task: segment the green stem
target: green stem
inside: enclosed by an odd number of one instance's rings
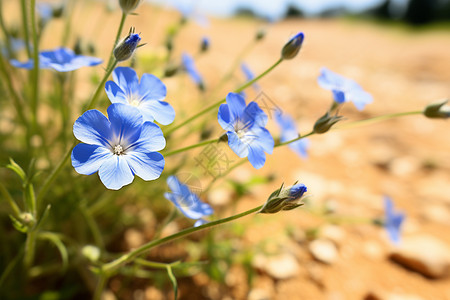
[[[164,263],[149,261],[139,258],[137,258],[134,262],[140,265],[152,268],[162,269],[166,269],[167,266],[174,267],[182,263],[180,261],[176,261],[171,263]]]
[[[94,108],[97,102],[101,92],[104,90],[104,86],[110,75],[114,69],[118,62],[115,59],[110,68],[108,68],[106,73],[103,78],[101,82],[98,86],[87,107],[86,110],[89,110]]]
[[[424,112],[422,111],[412,111],[408,112],[405,112],[395,113],[384,115],[379,116],[363,120],[351,122],[340,126],[336,126],[335,129],[345,129],[357,127],[364,125],[368,125],[380,122],[386,120],[398,117],[421,114]]]
[[[294,142],[307,137],[312,135],[316,133],[312,131],[312,132],[309,133],[302,136],[300,136],[296,138],[295,139],[280,143],[274,146],[274,148],[282,146],[287,145]]]
[[[257,207],[233,216],[226,218],[210,222],[200,226],[196,227],[191,227],[174,234],[148,243],[130,252],[123,255],[117,259],[111,262],[106,264],[101,267],[101,272],[105,274],[111,274],[115,271],[122,265],[130,261],[134,258],[147,252],[153,248],[160,245],[191,234],[198,231],[215,226],[229,222],[259,211],[262,207],[262,205]]]
[[[29,42],[29,32],[28,17],[26,0],[21,0],[21,5],[22,21],[22,25],[24,32],[25,46],[28,58],[30,58],[32,57],[31,50]]]
[[[101,298],[102,293],[108,279],[108,277],[103,275],[102,273],[97,284],[94,296],[93,295],[93,300],[100,300]]]
[[[118,30],[116,36],[111,53],[110,57],[107,64],[107,69],[111,69],[110,67],[113,62],[114,56],[114,50],[117,45],[120,38],[123,27],[126,19],[127,15],[126,13],[122,13],[122,15]]]
[[[20,218],[20,215],[21,213],[19,208],[12,197],[8,191],[0,181],[0,191],[3,196],[3,198],[7,200],[13,211],[16,218]]]
[[[103,251],[104,251],[105,247],[102,237],[101,231],[100,230],[95,220],[86,207],[84,203],[83,203],[79,205],[79,207],[80,211],[84,218],[89,228],[90,229],[95,242],[96,246]]]
[[[34,65],[33,72],[33,84],[32,82],[33,90],[31,104],[33,123],[34,130],[37,130],[37,117],[38,109],[39,87],[39,75],[40,71],[39,64],[39,49],[37,32],[36,25],[37,27],[36,20],[36,0],[30,0],[31,6],[30,16],[31,28],[32,39],[33,45],[33,61]]]
[[[196,144],[192,145],[179,149],[171,151],[166,153],[162,153],[164,157],[167,157],[176,154],[192,149],[206,145],[219,142],[220,139],[211,139],[213,140],[208,140],[200,142]]]
[[[75,140],[72,145],[67,151],[64,156],[56,167],[49,176],[44,183],[37,196],[37,200],[36,200],[38,204],[39,205],[46,194],[48,190],[48,189],[56,178],[61,170],[62,170],[65,164],[68,160],[70,157],[73,148],[76,144]]]
[[[32,228],[27,232],[27,236],[25,244],[25,250],[24,263],[26,270],[29,270],[33,263],[35,254],[35,249],[36,237],[37,231]]]
[[[178,129],[189,123],[194,120],[206,113],[216,108],[221,104],[226,101],[226,98],[224,98],[214,103],[193,116],[184,121],[178,125],[175,126],[171,128],[166,132],[166,136],[171,134]],[[233,92],[238,93],[259,80],[265,76],[269,73],[283,61],[284,60],[280,58],[280,59],[258,76],[251,80],[246,83]]]

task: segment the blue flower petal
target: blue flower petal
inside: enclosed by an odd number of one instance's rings
[[[125,159],[121,156],[113,155],[103,162],[98,172],[101,181],[108,189],[117,190],[126,185],[130,184],[134,179],[134,175],[128,164]]]
[[[111,151],[104,147],[97,145],[81,144],[77,144],[74,148],[71,155],[72,165],[79,174],[90,175],[98,171],[101,165],[108,159],[113,155]]]
[[[245,107],[246,107],[245,100],[240,94],[234,93],[228,93],[226,97],[226,103],[227,103],[230,114],[230,122],[234,122],[234,120],[239,119],[243,114]]]
[[[146,121],[152,121],[156,120],[159,124],[166,125],[171,124],[175,118],[175,111],[172,106],[168,103],[163,101],[156,101],[150,101],[141,102],[138,108],[141,110],[145,122]]]
[[[248,156],[249,150],[248,144],[245,143],[241,141],[236,133],[232,131],[228,131],[227,133],[228,139],[228,143],[229,147],[233,150],[233,152],[241,158],[246,157]]]
[[[139,79],[134,69],[127,67],[116,67],[113,72],[113,79],[126,95],[132,95],[135,91],[137,92],[139,88]]]
[[[249,148],[248,159],[249,161],[255,169],[260,169],[265,164],[266,158],[264,151],[261,148],[257,147],[251,147]]]
[[[350,96],[353,103],[358,110],[363,110],[365,106],[366,105],[373,102],[373,99],[371,95],[363,90],[359,90],[357,91],[353,91]]]
[[[251,129],[251,133],[256,136],[258,137],[256,138],[249,143],[250,147],[257,147],[262,149],[269,154],[272,154],[274,146],[274,141],[270,133],[266,128],[260,127],[256,127]]]
[[[114,82],[112,81],[107,81],[105,85],[105,89],[108,97],[111,102],[112,103],[116,103],[129,104],[127,96],[123,90]]]
[[[151,152],[158,151],[164,149],[165,145],[166,145],[166,141],[160,128],[157,124],[150,122],[145,122],[142,126],[141,134],[138,140],[129,147],[130,151]]]
[[[234,130],[234,126],[232,121],[231,118],[230,111],[227,104],[221,104],[218,111],[218,121],[221,126],[224,130],[230,131]]]
[[[141,132],[143,120],[139,110],[135,107],[118,103],[110,105],[107,110],[109,119],[111,123],[111,128],[114,142],[124,140],[126,144],[133,144],[139,139]]]
[[[139,89],[139,93],[145,102],[145,100],[163,100],[166,96],[167,92],[166,87],[162,81],[154,75],[150,74],[143,74],[140,82]]]
[[[266,114],[264,112],[259,106],[256,102],[250,102],[248,106],[244,108],[244,112],[242,117],[243,121],[245,124],[249,124],[249,126],[253,126],[254,124],[257,126],[263,127],[267,124],[268,118]]]
[[[134,174],[147,181],[152,180],[159,178],[164,168],[165,162],[163,157],[160,153],[156,152],[151,152],[149,153],[134,151],[122,156],[127,162],[129,166],[132,170]]]
[[[200,226],[208,223],[209,222],[203,219],[199,219],[194,223],[194,227],[198,227]]]
[[[76,138],[81,141],[88,144],[98,145],[105,146],[109,146],[110,134],[111,129],[111,125],[107,118],[98,110],[88,110],[81,116],[76,120],[73,126],[73,131]]]

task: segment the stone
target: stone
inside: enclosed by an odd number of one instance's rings
[[[300,268],[298,263],[294,255],[289,253],[283,253],[277,255],[271,256],[259,255],[255,256],[253,262],[253,266],[266,272],[270,276],[275,279],[280,280],[287,279],[295,276],[299,274]]]
[[[309,245],[309,249],[314,258],[319,261],[327,264],[331,264],[335,262],[337,260],[338,256],[338,252],[335,245],[332,241],[322,238],[318,238],[320,239],[313,240]]]
[[[424,236],[412,236],[403,238],[400,245],[391,252],[390,257],[393,261],[407,268],[415,271],[427,277],[436,279],[448,276],[450,272],[450,248],[443,242],[431,236]]]

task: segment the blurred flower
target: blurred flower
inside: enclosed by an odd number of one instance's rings
[[[294,183],[294,185],[286,187],[282,186],[271,194],[266,202],[259,212],[262,213],[276,213],[282,210],[291,210],[298,207],[303,205],[305,203],[299,203],[302,198],[304,193],[307,191],[307,187],[303,184]]]
[[[243,63],[241,65],[241,69],[245,76],[247,81],[250,81],[254,79],[255,78],[254,74],[248,66],[247,64]],[[252,84],[253,89],[257,92],[261,91],[261,88],[256,82]]]
[[[9,53],[9,50],[6,42],[4,43],[0,40],[0,45],[1,53],[4,57],[9,58],[10,58],[14,57],[16,53],[25,48],[25,44],[24,40],[17,38],[13,37],[9,37],[9,46],[12,48],[10,49],[12,53]]]
[[[44,2],[40,2],[36,4],[36,9],[38,13],[40,19],[39,20],[40,26],[43,27],[50,21],[53,16],[53,8],[51,4],[49,3]]]
[[[175,112],[173,108],[169,103],[162,101],[166,96],[167,92],[164,83],[154,75],[144,73],[140,81],[136,73],[132,68],[126,67],[116,67],[113,72],[113,81],[106,82],[105,87],[106,92],[111,103],[121,103],[137,107],[140,111],[143,117],[143,121],[156,121],[164,125],[172,123],[175,117]]]
[[[207,18],[204,14],[199,13],[195,8],[194,5],[195,1],[191,0],[177,0],[173,1],[174,6],[181,14],[183,19],[186,20],[192,20],[202,27],[207,27],[209,26],[209,22]]]
[[[72,154],[72,165],[79,174],[90,175],[98,171],[100,179],[105,186],[109,189],[117,190],[133,181],[135,174],[146,181],[158,179],[164,167],[164,158],[158,151],[163,149],[166,143],[161,129],[155,124],[151,122],[144,122],[138,108],[118,103],[109,106],[107,110],[108,114],[108,119],[98,110],[88,110],[74,122],[73,131],[76,138],[82,142],[74,147]]]
[[[164,195],[165,198],[169,200],[187,217],[198,221],[193,225],[197,227],[207,222],[201,218],[212,214],[213,210],[209,204],[201,202],[198,196],[189,189],[188,186],[180,182],[177,177],[173,176],[168,176],[167,183],[172,193],[166,192]]]
[[[274,141],[268,130],[265,127],[268,119],[266,114],[260,108],[256,102],[251,102],[247,107],[243,97],[239,94],[233,93],[229,93],[226,98],[226,104],[222,104],[219,108],[218,117],[218,121],[224,130],[227,130],[228,144],[233,151],[240,157],[247,157],[254,168],[259,169],[264,165],[266,159],[265,152],[271,154],[274,146]]]
[[[331,90],[335,101],[340,104],[345,102],[352,101],[355,106],[358,110],[364,110],[365,105],[370,103],[374,100],[370,94],[363,90],[361,86],[351,79],[346,78],[336,73],[335,73],[324,67],[321,71],[321,74],[318,78],[318,82],[321,87],[328,90]]]
[[[202,52],[207,52],[209,50],[210,44],[210,39],[208,37],[204,37],[201,39],[200,50]]]
[[[136,28],[132,27],[131,26],[128,36],[126,37],[121,41],[120,41],[113,51],[114,56],[117,61],[124,61],[130,58],[134,53],[138,45],[141,40],[141,38],[138,34],[134,33]]]
[[[275,119],[281,129],[281,134],[280,141],[283,143],[298,138],[299,136],[294,120],[288,115],[284,113],[279,110],[275,111]],[[292,149],[296,154],[303,158],[307,158],[307,149],[309,145],[309,140],[305,138],[296,141],[289,144],[288,143],[288,147]]]
[[[405,218],[404,214],[400,212],[395,212],[394,209],[392,200],[387,196],[384,197],[385,211],[385,221],[384,225],[391,241],[397,244],[400,242],[400,232],[401,226]]]
[[[429,118],[437,118],[446,119],[450,118],[450,107],[445,105],[448,103],[448,99],[445,100],[438,103],[431,104],[427,106],[426,107],[423,112],[424,115]]]
[[[136,9],[139,4],[142,1],[140,0],[119,0],[119,3],[123,13],[128,14]]]
[[[286,43],[282,49],[281,54],[282,59],[293,59],[299,52],[302,46],[304,38],[304,36],[303,32],[299,32]]]
[[[204,85],[202,77],[198,71],[195,65],[194,60],[189,54],[183,52],[182,57],[182,64],[184,68],[184,69],[188,74],[194,83],[202,90],[204,89]]]
[[[101,59],[93,57],[80,55],[76,55],[73,51],[67,48],[59,48],[49,51],[44,51],[39,54],[39,64],[41,69],[53,69],[59,72],[66,72],[75,70],[85,66],[94,66],[103,63]],[[33,69],[34,65],[34,61],[31,59],[23,63],[13,59],[9,61],[14,67],[29,69]]]

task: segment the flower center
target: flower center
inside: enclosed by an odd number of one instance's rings
[[[122,146],[120,145],[116,145],[115,147],[114,145],[113,153],[116,155],[120,155],[124,154],[124,151]]]
[[[128,99],[129,104],[133,106],[138,107],[141,101],[141,99],[140,95],[132,94],[130,95],[129,96],[129,101]]]

